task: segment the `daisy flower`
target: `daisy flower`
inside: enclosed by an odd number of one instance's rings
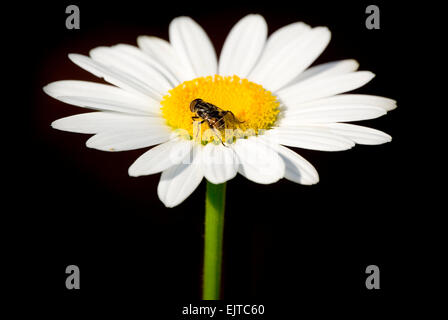
[[[67,80],[54,82],[44,87],[44,91],[52,97],[69,104],[97,110],[56,120],[51,124],[55,129],[94,135],[87,140],[87,147],[105,151],[124,151],[154,146],[139,157],[129,168],[129,176],[142,176],[162,172],[157,191],[160,199],[167,207],[176,206],[186,199],[197,187],[204,177],[208,180],[207,187],[204,274],[204,298],[219,298],[225,182],[240,174],[257,183],[269,184],[284,178],[300,184],[310,185],[319,182],[318,173],[310,163],[288,147],[327,151],[348,150],[356,144],[376,145],[391,141],[390,136],[378,130],[348,123],[380,117],[396,107],[396,101],[384,97],[345,93],[363,86],[373,78],[374,74],[368,71],[358,71],[358,62],[349,59],[309,67],[324,50],[330,41],[330,31],[325,27],[312,27],[302,22],[292,23],[267,36],[267,24],[262,16],[253,14],[244,17],[232,28],[224,43],[219,59],[207,34],[195,21],[188,17],[176,17],[169,26],[169,42],[156,37],[142,36],[137,39],[138,47],[122,44],[109,47],[97,47],[90,51],[90,57],[71,53],[68,58],[80,67],[107,81],[110,85],[84,81]],[[230,122],[230,134],[221,135]],[[200,113],[199,106],[209,106]],[[192,101],[201,101],[205,104],[197,105]]]
[[[178,205],[194,191],[204,177],[215,185],[231,180],[238,173],[257,183],[269,184],[284,178],[302,184],[316,184],[319,179],[317,171],[308,161],[287,147],[327,151],[347,150],[357,144],[381,144],[391,140],[390,136],[380,131],[357,125],[342,123],[380,117],[396,107],[395,101],[384,97],[344,93],[361,87],[373,78],[374,74],[368,71],[357,71],[358,63],[354,60],[342,60],[309,67],[329,44],[331,33],[326,27],[312,27],[300,21],[281,28],[267,38],[267,24],[262,16],[251,14],[241,19],[231,30],[224,44],[219,60],[207,33],[190,17],[176,17],[169,26],[169,42],[156,37],[142,36],[137,39],[138,47],[122,44],[109,47],[98,47],[90,51],[90,57],[78,54],[69,54],[69,59],[82,68],[107,81],[112,85],[83,81],[68,80],[54,82],[43,88],[47,94],[65,103],[98,111],[71,116],[54,121],[51,125],[56,129],[93,135],[86,143],[87,147],[105,151],[124,151],[157,145],[139,157],[129,168],[129,176],[141,176],[162,172],[157,195],[168,208]],[[199,143],[193,136],[194,126],[189,105],[197,97],[234,114],[252,134],[233,140],[231,144]],[[207,131],[209,124],[203,123],[200,130]]]

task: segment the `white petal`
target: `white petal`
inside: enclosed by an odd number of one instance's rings
[[[237,173],[238,167],[238,160],[235,153],[233,149],[219,145],[214,145],[213,143],[209,143],[203,147],[202,162],[204,173],[205,178],[209,181],[214,184],[220,184],[225,182],[235,177]]]
[[[290,82],[313,63],[316,58],[320,55],[329,43],[331,36],[330,31],[324,27],[318,27],[306,32],[275,52],[269,58],[258,64],[251,73],[249,79],[254,82],[259,83],[269,90],[276,91]]]
[[[285,164],[285,172],[284,177],[289,180],[301,184],[308,185],[315,184],[319,182],[319,176],[317,171],[308,161],[292,150],[286,147],[277,144],[274,148],[279,154],[283,160]]]
[[[137,47],[126,44],[119,44],[112,47],[110,47],[114,49],[132,56],[147,65],[161,73],[169,82],[172,88],[180,84],[180,81],[170,69],[166,67],[159,61],[153,57],[145,53]]]
[[[43,88],[44,92],[56,99],[74,105],[94,109],[112,111],[134,114],[157,116],[160,115],[160,104],[151,98],[123,90],[123,89],[108,85],[93,82],[68,80],[58,81],[49,84]]]
[[[103,47],[98,47],[91,50],[90,55],[92,59],[109,67],[112,67],[125,74],[130,75],[141,81],[155,90],[162,96],[169,90],[173,88],[169,81],[164,77],[162,73],[127,52],[115,48]]]
[[[341,135],[353,141],[358,144],[371,145],[375,145],[382,144],[388,142],[392,140],[391,136],[381,131],[367,127],[350,124],[340,123],[331,123],[333,124],[318,125],[321,127],[328,129],[332,132],[336,134]]]
[[[139,47],[148,55],[158,61],[175,75],[179,82],[183,82],[189,80],[196,78],[194,72],[191,65],[184,66],[177,55],[174,49],[168,41],[155,37],[144,36],[140,36],[137,40]]]
[[[222,75],[227,76],[237,75],[242,78],[245,78],[253,68],[261,54],[267,37],[267,24],[263,17],[259,15],[250,14],[239,20],[231,30],[225,41],[220,55],[219,64],[219,74]]]
[[[302,108],[315,106],[326,105],[355,105],[372,106],[376,107],[381,108],[387,111],[391,111],[397,107],[395,100],[389,98],[371,95],[357,94],[342,94],[308,102],[296,104],[295,106],[288,106],[288,110],[294,110],[297,108]]]
[[[78,54],[69,54],[69,57],[75,64],[97,76],[103,78],[108,82],[113,84],[119,87],[142,95],[151,97],[157,101],[161,101],[161,94],[134,76],[129,74],[125,74],[116,68],[111,66],[106,66],[105,64],[95,61],[89,57]]]
[[[215,51],[209,38],[205,32],[194,20],[189,17],[178,17],[172,21],[169,27],[169,35],[171,44],[184,65],[191,65],[194,71],[196,76],[207,76],[217,74],[217,60]]]
[[[350,59],[334,61],[314,66],[306,70],[297,76],[288,86],[296,83],[305,81],[310,79],[314,80],[321,79],[327,77],[339,75],[344,74],[358,70],[359,64],[356,60]]]
[[[128,171],[129,175],[135,177],[157,173],[165,170],[174,165],[181,163],[190,152],[192,147],[192,142],[184,139],[174,139],[159,145],[152,148],[139,157],[130,167]]]
[[[278,52],[279,48],[283,48],[293,41],[297,40],[300,37],[312,28],[306,24],[302,22],[297,22],[285,26],[277,30],[270,35],[263,50],[262,54],[257,64],[258,65],[265,63],[267,59],[271,58]]]
[[[161,118],[137,116],[110,112],[93,112],[87,113],[79,114],[59,119],[53,122],[51,125],[55,129],[72,132],[88,134],[93,134],[106,131],[133,129],[145,129],[149,126],[156,126],[158,127],[163,126],[165,121]]]
[[[277,93],[279,97],[285,105],[293,107],[302,103],[342,93],[356,89],[364,85],[374,77],[373,73],[366,71],[357,71],[359,72],[354,72],[325,78],[300,82],[282,89]]]
[[[240,164],[238,170],[240,174],[241,174],[251,181],[262,184],[269,184],[275,182],[284,177],[285,165],[278,153],[261,141],[257,141],[256,137],[245,139],[238,139],[233,147],[239,159]]]
[[[343,122],[358,121],[377,118],[387,113],[385,109],[373,106],[357,105],[324,104],[308,107],[295,108],[291,111],[287,110],[284,114],[284,118],[280,120],[279,126],[288,126],[300,124],[313,123]]]
[[[195,151],[193,153],[194,158],[191,164],[187,164],[183,163],[178,165],[173,166],[163,172],[157,190],[159,198],[164,204],[167,207],[172,207],[176,206],[182,202],[195,190],[202,180],[203,174],[200,164],[200,153]]]
[[[87,147],[105,151],[122,151],[138,149],[147,147],[168,141],[170,138],[170,130],[165,126],[149,126],[148,129],[138,129],[134,130],[130,129],[124,130],[114,130],[101,132],[91,137],[86,143]]]
[[[352,148],[355,144],[348,138],[335,134],[328,129],[310,126],[299,126],[292,128],[283,128],[281,127],[266,131],[265,138],[273,142],[283,145],[307,149],[325,151],[340,151]]]

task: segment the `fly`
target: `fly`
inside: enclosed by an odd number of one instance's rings
[[[219,134],[224,128],[234,126],[243,122],[238,120],[235,115],[231,111],[222,109],[210,103],[206,102],[201,99],[194,99],[190,104],[190,110],[195,114],[192,118],[193,120],[202,119],[199,124],[206,122],[213,131],[221,143],[226,146],[223,142]]]

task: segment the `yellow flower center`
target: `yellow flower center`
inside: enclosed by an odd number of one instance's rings
[[[190,111],[190,103],[196,99],[200,99],[217,107],[224,111],[231,111],[237,120],[232,122],[232,117],[227,116],[218,124],[227,123],[219,129],[220,133],[224,135],[224,128],[239,131],[235,136],[239,137],[246,135],[250,132],[257,134],[264,130],[270,129],[274,124],[277,118],[279,111],[279,103],[274,95],[261,86],[246,79],[241,79],[237,76],[226,76],[214,75],[216,76],[201,77],[188,81],[182,83],[170,91],[163,99],[161,103],[162,107],[162,113],[168,125],[175,129],[183,129],[186,134],[187,132],[190,138],[195,138],[193,132],[197,135],[198,124],[193,121],[201,121],[206,119],[200,118],[194,120],[191,118],[198,115]],[[200,130],[203,133],[210,129],[210,121],[204,121]],[[204,141],[214,140],[213,136],[205,137],[200,137]],[[226,130],[226,141],[228,141],[227,132]],[[215,125],[216,132],[218,125]],[[240,132],[245,132],[242,136]]]

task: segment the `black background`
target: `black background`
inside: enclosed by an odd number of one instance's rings
[[[441,235],[436,230],[439,209],[433,200],[440,197],[434,183],[439,178],[431,152],[434,142],[420,134],[432,129],[425,116],[439,110],[421,97],[429,80],[420,74],[429,62],[424,62],[425,45],[433,41],[420,20],[438,9],[380,2],[381,30],[367,30],[365,9],[370,3],[361,1],[337,3],[282,1],[248,3],[216,1],[112,2],[63,2],[11,6],[2,13],[8,20],[4,47],[19,63],[5,61],[5,68],[15,72],[10,78],[12,100],[5,103],[4,108],[17,114],[3,120],[10,152],[6,158],[13,163],[6,167],[7,200],[14,205],[4,212],[6,237],[4,245],[9,255],[4,264],[11,268],[6,278],[13,281],[14,297],[35,312],[64,318],[70,315],[113,314],[119,310],[138,312],[155,319],[180,319],[180,305],[200,301],[205,182],[181,205],[169,210],[159,201],[156,192],[159,175],[137,178],[128,177],[127,168],[144,150],[115,153],[102,152],[85,147],[86,136],[51,129],[50,123],[56,119],[86,111],[55,100],[44,94],[41,87],[51,82],[66,79],[101,81],[67,60],[67,53],[86,53],[96,46],[126,43],[135,45],[137,36],[145,34],[168,38],[168,23],[178,15],[190,15],[205,28],[219,53],[229,29],[247,13],[261,13],[267,21],[270,33],[284,25],[301,20],[313,26],[326,25],[332,32],[332,42],[316,63],[352,58],[360,62],[360,70],[370,70],[378,76],[356,92],[386,96],[397,100],[398,108],[381,118],[361,123],[390,133],[394,141],[381,146],[357,146],[349,151],[330,153],[296,149],[319,171],[320,183],[314,186],[303,186],[284,180],[272,185],[258,185],[239,176],[228,183],[223,274],[223,296],[225,301],[237,303],[264,303],[270,315],[300,316],[304,313],[354,316],[360,319],[372,314],[383,315],[391,305],[399,312],[415,308],[410,300],[432,293],[443,273],[442,266],[435,261],[444,254],[438,247]],[[65,267],[71,264],[79,265],[81,272],[81,290],[65,289]],[[365,289],[365,268],[371,264],[379,265],[381,272],[381,290]],[[68,4],[78,4],[81,14],[81,30],[67,30],[65,9]]]

